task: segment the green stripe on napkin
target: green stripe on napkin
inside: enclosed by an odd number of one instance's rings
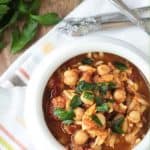
[[[0,145],[1,145],[7,150],[14,150],[10,144],[4,139],[1,137],[0,138]]]

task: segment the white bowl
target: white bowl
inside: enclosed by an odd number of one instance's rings
[[[39,66],[34,73],[34,74],[31,79],[27,88],[26,96],[25,111],[25,119],[26,123],[30,136],[32,139],[37,149],[42,150],[46,149],[59,150],[63,150],[64,148],[53,136],[49,131],[45,122],[44,117],[42,106],[42,104],[43,92],[48,81],[48,80],[55,70],[62,64],[67,60],[68,60],[73,57],[83,53],[99,51],[111,53],[118,55],[125,58],[135,65],[140,71],[144,74],[150,84],[150,65],[148,61],[148,58],[136,48],[133,46],[127,43],[117,40],[109,38],[103,37],[99,37],[101,38],[85,38],[75,42],[69,43],[69,45],[65,45],[60,47],[56,49],[50,54],[47,57]],[[149,145],[150,137],[150,130],[149,130],[144,138],[134,149],[137,150],[150,150],[150,143]]]

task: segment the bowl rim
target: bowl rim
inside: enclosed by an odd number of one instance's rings
[[[139,50],[135,47],[128,43],[115,39],[106,37],[92,38],[86,38],[70,42],[69,45],[65,44],[59,47],[54,50],[40,63],[38,67],[34,72],[29,83],[26,91],[25,106],[25,110],[24,114],[25,122],[26,123],[29,134],[34,143],[39,143],[34,145],[38,145],[36,149],[43,149],[49,147],[53,147],[53,150],[64,149],[64,148],[53,136],[48,129],[48,128],[44,119],[44,116],[42,106],[41,108],[43,101],[43,93],[48,80],[55,70],[62,64],[67,60],[75,56],[85,53],[99,51],[106,52],[118,55],[128,60],[135,65],[138,69],[142,71],[144,75],[147,79],[150,84],[150,65],[148,61],[148,58]],[[145,147],[148,143],[143,140],[149,138],[150,139],[150,129],[144,138],[134,149],[138,150],[141,146],[143,149],[143,143]]]

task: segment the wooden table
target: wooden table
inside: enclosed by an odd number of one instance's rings
[[[40,0],[42,1],[42,5],[40,11],[40,13],[49,12],[54,11],[52,12],[56,12],[62,17],[66,16],[67,14],[81,2],[81,0]],[[0,75],[14,62],[16,58],[20,56],[23,52],[15,55],[12,55],[10,52],[10,45],[8,44],[0,54]],[[50,27],[41,27],[38,32],[37,37],[36,37],[34,42],[42,36],[52,28],[52,26]],[[8,31],[5,36],[7,41],[9,42],[12,39],[8,38],[10,37],[10,32]]]

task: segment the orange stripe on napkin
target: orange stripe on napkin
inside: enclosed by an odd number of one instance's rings
[[[6,129],[4,128],[6,127],[2,127],[4,126],[0,124],[0,130],[6,134],[11,140],[21,148],[21,150],[27,150],[27,148],[18,140]]]
[[[28,73],[22,68],[20,68],[19,71],[28,79],[30,79],[30,77]]]

